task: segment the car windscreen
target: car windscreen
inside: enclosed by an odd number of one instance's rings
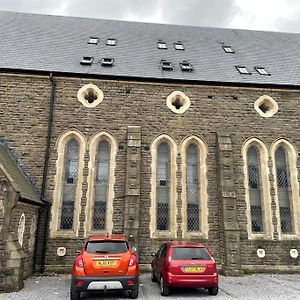
[[[211,256],[208,253],[205,248],[199,247],[175,247],[177,248],[172,248],[172,260],[211,260]]]
[[[124,253],[128,251],[128,247],[127,242],[123,241],[89,241],[91,242],[87,242],[85,249],[87,253],[98,254],[115,254]]]

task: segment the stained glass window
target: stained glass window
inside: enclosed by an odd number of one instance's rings
[[[287,164],[287,160],[285,151],[281,145],[275,152],[276,171],[277,183],[277,188],[279,203],[280,215],[280,219],[281,231],[284,233],[293,233],[292,222],[292,217],[290,203],[290,193],[291,193],[289,173]]]
[[[104,140],[99,143],[96,156],[96,162],[95,171],[96,173],[94,185],[94,200],[93,213],[93,217],[92,230],[104,230],[106,227],[106,218],[107,202],[109,182],[109,177],[110,155],[110,144]]]
[[[170,184],[169,180],[170,168],[170,154],[169,147],[167,143],[162,143],[158,146],[157,153],[156,179],[156,185],[157,207],[157,223],[156,221],[157,230],[169,230],[169,220],[170,190]]]
[[[78,173],[79,153],[79,147],[78,143],[75,139],[71,139],[67,144],[65,149],[64,172],[64,177],[62,191],[63,189],[62,198],[61,212],[60,223],[60,229],[65,230],[69,230],[73,228],[74,208],[74,204],[76,196],[77,180]]]

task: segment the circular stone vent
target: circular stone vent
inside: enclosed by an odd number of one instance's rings
[[[169,108],[175,113],[180,114],[184,113],[190,106],[190,100],[183,92],[177,91],[173,91],[167,98],[166,103],[168,107]]]
[[[103,93],[96,85],[92,84],[87,84],[78,90],[77,95],[78,100],[85,106],[88,107],[94,107],[101,103],[103,99]]]
[[[255,110],[263,117],[271,117],[278,112],[278,105],[276,101],[272,98],[269,96],[263,95],[265,96],[262,96],[255,101],[254,106]]]

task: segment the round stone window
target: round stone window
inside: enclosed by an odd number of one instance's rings
[[[180,114],[184,113],[190,106],[191,103],[189,98],[182,92],[178,91],[173,91],[167,98],[166,103],[168,107],[169,108],[175,113]]]
[[[267,117],[265,118],[271,117],[275,114],[276,114],[278,110],[278,103],[269,96],[265,95],[263,96],[262,96],[255,101],[254,106],[255,110],[263,117]]]
[[[96,85],[92,84],[87,84],[78,90],[77,95],[78,100],[85,106],[88,107],[94,107],[101,103],[103,99],[103,93]]]
[[[18,229],[18,241],[21,246],[23,245],[23,237],[25,229],[25,215],[23,212],[19,220]]]

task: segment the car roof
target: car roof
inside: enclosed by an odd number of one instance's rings
[[[106,233],[108,234],[99,234],[91,236],[86,240],[89,241],[96,241],[103,240],[112,241],[110,240],[119,241],[127,241],[126,237],[122,235],[118,234],[112,234]]]
[[[181,241],[177,242],[168,242],[167,245],[169,245],[171,247],[184,247],[182,246],[187,247],[201,247],[206,248],[206,246],[200,243],[194,242],[190,242]]]

